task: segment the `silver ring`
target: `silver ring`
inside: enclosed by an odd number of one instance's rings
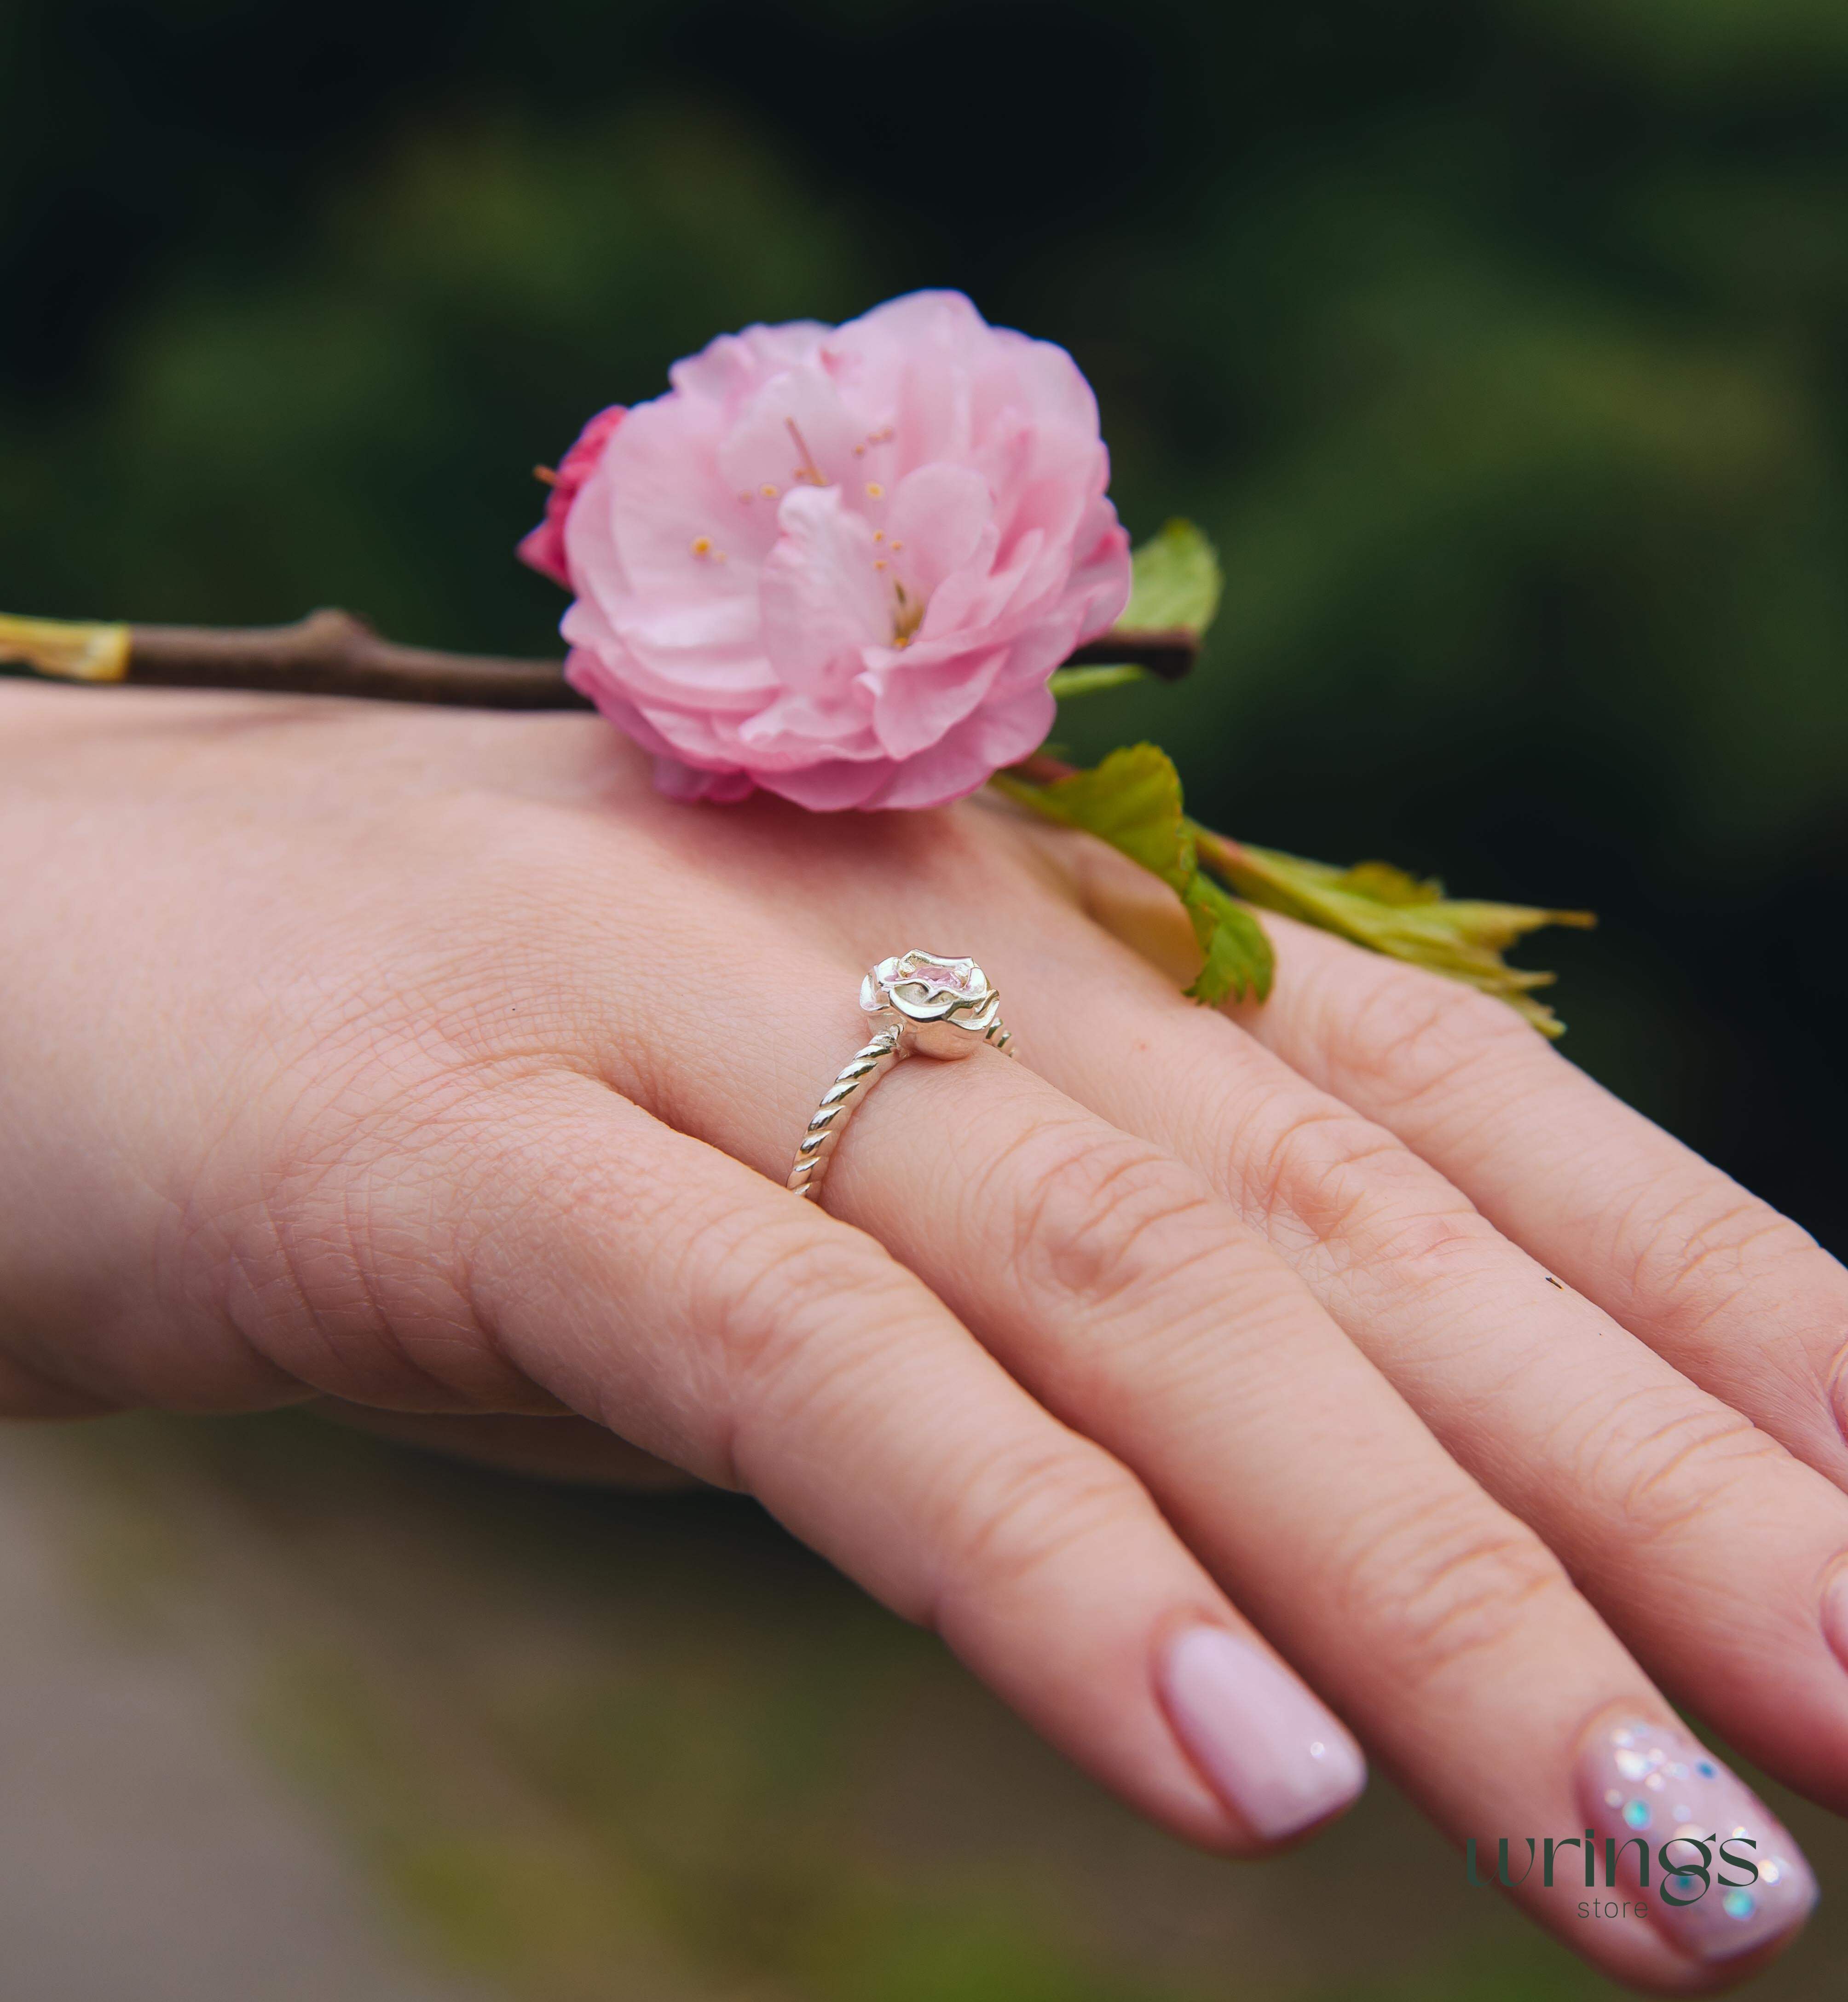
[[[814,1200],[821,1186],[832,1152],[854,1111],[877,1081],[906,1056],[919,1053],[943,1060],[959,1059],[986,1045],[1012,1055],[1011,1036],[999,1020],[999,996],[973,959],[915,950],[879,963],[862,982],[861,1009],[880,1027],[870,1041],[845,1066],[822,1098],[800,1146],[786,1186],[801,1198]]]

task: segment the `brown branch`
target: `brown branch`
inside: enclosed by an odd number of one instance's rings
[[[1049,785],[1076,775],[1080,768],[1044,752],[1035,752],[1007,769],[1013,774],[1034,785]]]
[[[1065,667],[1125,664],[1137,666],[1159,679],[1174,681],[1187,677],[1195,664],[1201,644],[1198,634],[1184,628],[1156,630],[1118,628],[1075,649],[1062,664]]]
[[[318,610],[295,625],[271,628],[212,629],[142,626],[131,627],[125,681],[131,685],[246,689],[510,710],[589,709],[592,705],[564,680],[562,662],[463,655],[399,645],[381,638],[364,621],[343,611]]]
[[[342,696],[504,710],[582,710],[592,706],[564,680],[563,661],[472,656],[399,645],[381,638],[365,621],[343,611],[324,609],[290,626],[239,630],[159,626],[106,626],[0,618],[0,661],[14,661],[50,675],[102,682]],[[1114,632],[1076,650],[1065,665],[1128,663],[1170,680],[1188,671],[1198,646],[1194,635],[1179,630]]]

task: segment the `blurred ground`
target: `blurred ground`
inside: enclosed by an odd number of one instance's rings
[[[1272,1864],[1236,1868],[1196,1855],[1139,1824],[1043,1748],[927,1638],[886,1616],[747,1505],[724,1496],[635,1499],[572,1492],[453,1467],[302,1417],[228,1421],[135,1420],[0,1429],[0,1984],[12,2002],[1582,2002],[1614,1994],[1463,1878],[1460,1864],[1384,1783],[1321,1842]],[[1766,2002],[1825,2002],[1848,1986],[1848,1921],[1834,1914],[1754,1993]],[[1848,1829],[1781,1799],[1827,1883],[1848,1879]]]
[[[270,2002],[459,2002],[470,1989],[424,1976],[380,1925],[361,1876],[240,1728],[235,1693],[249,1672],[248,1640],[237,1620],[192,1624],[183,1648],[119,1626],[113,1594],[96,1595],[70,1561],[99,1529],[94,1494],[74,1484],[63,1453],[9,1434],[0,1453],[0,1962],[10,2002],[214,2002],[249,1997]]]

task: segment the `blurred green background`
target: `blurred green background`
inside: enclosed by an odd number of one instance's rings
[[[1848,898],[1848,9],[1838,0],[1368,0],[611,5],[605,0],[326,0],[312,9],[208,0],[9,0],[0,9],[0,608],[192,623],[281,620],[327,602],[366,611],[394,637],[476,650],[549,651],[562,601],[511,557],[542,496],[531,478],[595,408],[657,394],[671,359],[751,319],[844,316],[919,284],[961,285],[992,318],[1065,343],[1098,388],[1123,515],[1138,535],[1184,511],[1219,543],[1229,584],[1205,664],[1191,685],[1097,698],[1061,724],[1081,753],[1146,733],[1173,750],[1201,816],[1252,840],[1342,862],[1380,853],[1473,894],[1599,909],[1599,933],[1536,940],[1525,956],[1560,968],[1567,1053],[1841,1248],[1848,1248],[1848,1095],[1839,1052]],[[223,1428],[120,1425],[37,1453],[54,1484],[180,1465],[235,1516],[333,1494],[346,1512],[419,1508],[428,1534],[385,1534],[407,1581],[441,1548],[447,1620],[530,1622],[532,1655],[591,1662],[575,1694],[535,1672],[535,1715],[460,1704],[453,1728],[492,1746],[546,1836],[495,1850],[424,1753],[405,1753],[395,1805],[354,1794],[380,1723],[340,1679],[393,1637],[391,1591],[354,1614],[295,1749],[390,1904],[499,1995],[863,1997],[880,2002],[1593,1993],[1595,1986],[1456,1892],[1449,1860],[1387,1801],[1377,1826],[1267,1872],[1226,1872],[1139,1833],[992,1717],[950,1668],[730,1504],[598,1505],[330,1445],[297,1421]],[[894,1757],[934,1774],[876,1840],[831,1782]],[[524,1566],[467,1525],[507,1515],[561,1564],[542,1613],[493,1581]],[[657,1659],[622,1669],[600,1635],[625,1618],[666,1623]],[[1842,1933],[1763,1992],[1810,1994],[1848,1952]]]

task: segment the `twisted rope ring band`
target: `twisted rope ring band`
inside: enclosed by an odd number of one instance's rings
[[[985,1045],[1012,1055],[1012,1038],[999,1018],[999,996],[972,959],[915,950],[880,962],[862,982],[860,1006],[879,1026],[877,1031],[842,1069],[822,1097],[798,1148],[786,1186],[800,1198],[816,1199],[833,1152],[852,1114],[875,1083],[905,1057],[919,1052],[946,1061],[961,1058]]]

